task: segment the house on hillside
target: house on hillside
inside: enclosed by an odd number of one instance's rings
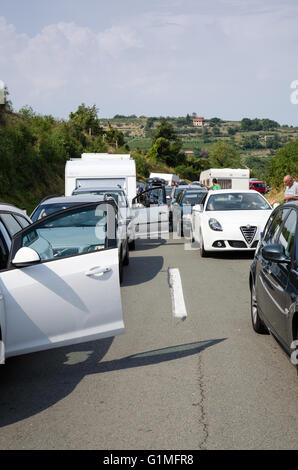
[[[196,117],[198,118],[193,118],[193,126],[196,127],[203,127],[204,125],[204,117]]]
[[[195,156],[193,151],[186,151],[184,152],[186,157],[194,157]]]

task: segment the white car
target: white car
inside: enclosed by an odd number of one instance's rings
[[[125,192],[122,188],[118,187],[109,186],[95,187],[89,187],[88,186],[84,187],[78,188],[72,192],[72,195],[78,196],[99,195],[108,195],[114,198],[117,205],[122,218],[125,222],[127,230],[129,249],[131,250],[135,249],[135,238],[134,227],[131,222],[134,216],[132,209],[130,208],[127,196]]]
[[[119,259],[116,235],[115,210],[115,203],[111,201],[99,201],[74,206],[48,216],[34,223],[17,208],[0,204],[0,362],[4,362],[5,358],[18,355],[117,335],[124,332],[119,279]]]
[[[194,206],[191,221],[191,234],[193,239],[200,244],[201,257],[207,256],[208,252],[217,251],[227,251],[242,250],[244,251],[255,250],[258,244],[261,233],[272,211],[272,208],[265,198],[258,192],[251,190],[218,190],[214,191],[210,190],[202,204]]]
[[[31,215],[32,222],[42,219],[45,216],[52,214],[70,207],[91,202],[104,201],[108,200],[103,195],[83,194],[82,195],[72,196],[50,197],[46,198],[36,207]],[[119,255],[119,264],[120,282],[123,282],[123,266],[129,265],[129,257],[128,236],[126,219],[123,219],[122,214],[117,203],[113,197],[114,201],[117,207],[116,210],[117,236]]]

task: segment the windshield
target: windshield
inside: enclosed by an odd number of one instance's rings
[[[244,210],[271,210],[271,206],[269,204],[262,196],[258,194],[244,193],[228,193],[224,194],[219,194],[211,195],[207,203],[206,211],[221,211]]]
[[[31,217],[31,220],[34,222],[42,218],[52,214],[59,211],[60,211],[74,206],[78,204],[74,202],[75,203],[64,203],[48,204],[44,204],[39,206]]]
[[[112,196],[119,207],[127,207],[127,203],[126,199],[125,194],[122,190],[93,190],[87,190],[86,188],[86,191],[73,191],[73,195],[103,195],[107,194]]]
[[[181,199],[181,205],[189,205],[193,206],[201,203],[203,198],[206,196],[206,192],[202,192],[190,193],[186,192]]]
[[[266,187],[265,183],[260,183],[252,182],[251,184],[255,187],[264,188]]]

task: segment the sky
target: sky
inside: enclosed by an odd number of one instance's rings
[[[83,0],[0,0],[0,80],[6,84],[15,111],[28,104],[39,114],[48,114],[64,119],[83,102],[89,106],[96,104],[99,110],[99,117],[112,117],[116,114],[155,116],[183,116],[194,112],[206,118],[217,117],[226,120],[240,120],[245,117],[271,118],[283,124],[298,125],[298,91],[298,0]]]

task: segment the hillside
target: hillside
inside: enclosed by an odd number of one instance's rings
[[[251,169],[251,175],[264,179],[277,188],[281,185],[283,175],[289,172],[298,177],[298,127],[281,126],[272,120],[244,119],[239,122],[221,120],[217,118],[206,120],[203,128],[195,128],[191,116],[175,117],[116,116],[112,119],[98,118],[98,110],[95,105],[88,107],[82,103],[75,112],[70,112],[68,120],[58,120],[50,116],[42,116],[37,114],[28,106],[14,113],[10,100],[0,107],[0,199],[27,209],[28,213],[46,196],[53,194],[64,194],[64,175],[65,163],[69,158],[78,157],[84,152],[130,153],[136,162],[137,179],[143,181],[151,172],[174,173],[187,180],[198,180],[201,170],[212,167],[233,167],[246,166]],[[184,154],[188,151],[194,154]]]
[[[298,138],[298,127],[286,126],[288,125],[281,126],[273,121],[265,120],[267,125],[267,129],[258,130],[260,123],[253,122],[262,120],[251,120],[253,129],[247,129],[249,126],[246,120],[239,121],[221,120],[216,118],[205,120],[203,128],[196,128],[193,124],[192,119],[189,115],[186,117],[167,117],[166,120],[172,124],[176,133],[182,141],[182,151],[192,151],[196,157],[206,157],[214,144],[218,142],[225,142],[235,146],[241,155],[242,163],[257,173],[259,177],[266,178],[266,166],[277,149],[288,143]],[[109,124],[124,133],[125,141],[131,150],[140,150],[147,153],[152,145],[152,138],[161,121],[162,117],[128,116],[116,116],[111,119],[99,119],[103,128],[107,128]]]

